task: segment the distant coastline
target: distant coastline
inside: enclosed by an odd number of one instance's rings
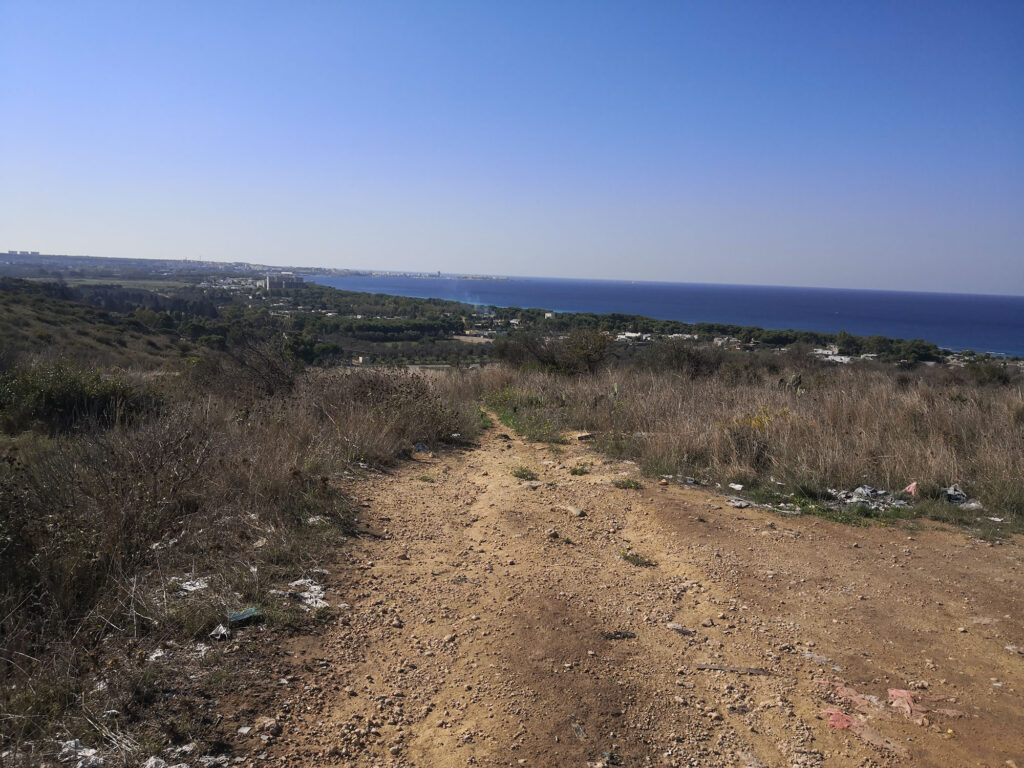
[[[843,330],[856,335],[925,340],[954,351],[970,350],[997,355],[1024,356],[1024,297],[821,288],[777,287],[623,281],[441,275],[434,273],[403,273],[337,270],[330,274],[306,274],[307,279],[344,290],[454,300],[476,305],[535,308],[558,312],[631,314],[690,323],[711,322],[769,329],[788,329],[835,333]]]

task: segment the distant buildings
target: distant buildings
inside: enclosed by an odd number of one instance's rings
[[[283,272],[276,274],[268,274],[263,281],[263,286],[266,291],[271,294],[285,290],[297,288],[303,284],[303,279],[289,272]]]

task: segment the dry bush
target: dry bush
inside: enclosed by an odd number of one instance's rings
[[[222,380],[214,371],[201,389],[193,378],[183,392],[180,378],[166,378],[163,402],[131,422],[55,438],[31,433],[3,441],[6,459],[0,466],[0,712],[0,745],[44,736],[65,713],[73,718],[90,690],[85,679],[100,648],[116,657],[124,639],[149,649],[168,639],[186,640],[202,637],[231,610],[258,605],[269,620],[295,620],[267,590],[306,574],[350,528],[353,508],[342,489],[362,471],[356,462],[386,465],[421,441],[432,446],[472,439],[479,427],[478,407],[445,379],[377,369],[300,374],[291,386],[231,389],[239,372],[230,367]],[[134,658],[107,672],[104,709],[139,711],[138,688],[146,672]],[[209,588],[186,596],[171,579],[205,577]],[[76,734],[90,726],[79,720]]]

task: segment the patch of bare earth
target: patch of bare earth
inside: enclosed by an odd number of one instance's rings
[[[299,637],[265,651],[239,680],[236,695],[219,703],[231,752],[293,766],[547,766],[570,765],[799,766],[1024,766],[1024,616],[1020,542],[989,546],[954,530],[854,528],[806,517],[784,518],[754,508],[733,509],[705,490],[645,482],[642,490],[618,490],[610,484],[631,466],[602,460],[580,444],[558,449],[500,437],[500,429],[487,432],[478,449],[417,460],[355,488],[368,506],[363,521],[381,535],[354,540],[331,569],[329,598],[339,615],[320,635]],[[520,482],[510,472],[520,465],[536,470],[539,482]],[[595,462],[590,475],[572,476],[567,470],[581,461]],[[628,551],[655,562],[646,568],[622,559]],[[279,724],[236,734],[268,716]]]

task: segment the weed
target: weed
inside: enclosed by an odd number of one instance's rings
[[[643,488],[642,484],[637,480],[630,478],[621,478],[613,481],[613,485],[618,489],[640,490]]]
[[[590,462],[581,462],[571,467],[569,470],[570,475],[577,476],[589,475],[591,464]]]
[[[621,559],[634,566],[647,568],[657,566],[656,562],[644,556],[634,552],[628,551],[622,551],[620,554]]]
[[[533,470],[525,466],[516,466],[511,471],[512,475],[520,479],[527,481],[533,481],[538,479],[538,474]]]
[[[419,481],[427,483],[432,483],[436,482],[435,478],[431,476],[427,475],[422,475],[418,477]]]

